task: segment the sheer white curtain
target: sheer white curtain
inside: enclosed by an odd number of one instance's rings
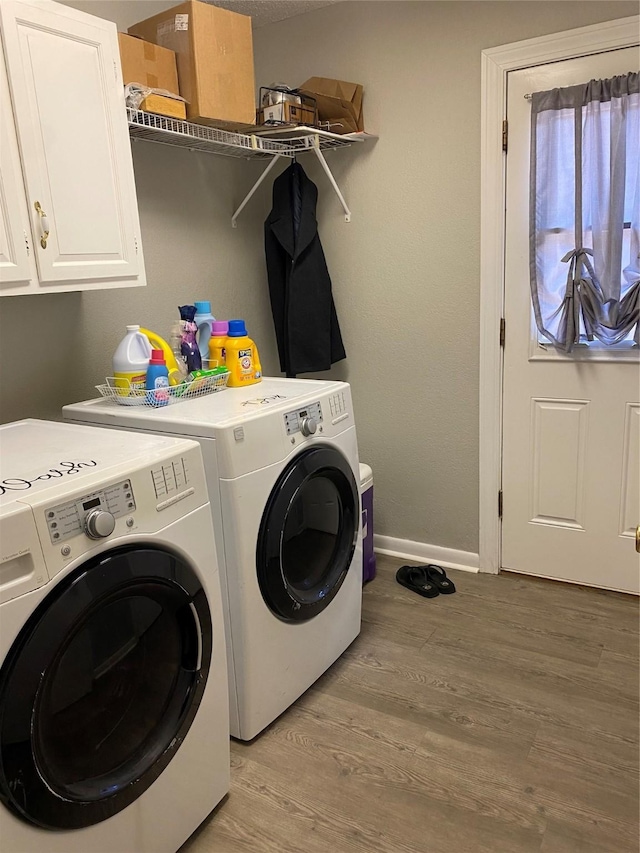
[[[581,338],[612,346],[633,334],[636,344],[640,344],[640,74],[631,74],[532,95],[530,194],[530,274],[533,305],[539,332],[556,346],[569,352]]]

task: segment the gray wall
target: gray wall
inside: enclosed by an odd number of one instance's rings
[[[375,469],[377,532],[475,552],[478,539],[478,388],[480,51],[486,47],[636,13],[636,2],[345,2],[254,31],[257,86],[282,79],[295,85],[315,74],[362,82],[365,87],[365,122],[380,140],[328,156],[354,214],[347,226],[324,175],[306,154],[305,167],[321,189],[318,216],[348,355],[330,374],[353,384],[362,458]],[[210,299],[216,316],[244,316],[260,347],[265,372],[278,372],[268,305],[262,243],[262,224],[270,206],[268,186],[254,199],[233,230],[229,218],[262,166],[136,142],[133,148],[148,284],[146,289],[5,298],[0,304],[0,418],[58,417],[61,405],[96,395],[92,387],[110,370],[110,358],[128,323],[138,322],[166,335],[176,315],[176,305],[200,298]],[[135,1],[74,0],[74,5],[115,20],[121,27],[155,12],[157,3]]]
[[[480,52],[485,48],[637,13],[637,4],[628,2],[344,2],[254,31],[257,86],[280,80],[298,86],[313,74],[363,83],[365,91],[365,129],[380,135],[378,141],[333,154],[329,160],[352,211],[352,223],[345,224],[330,186],[310,154],[303,163],[320,190],[319,223],[348,355],[347,361],[331,370],[331,375],[349,380],[353,387],[361,458],[373,467],[376,495],[376,531],[387,535],[478,552],[478,409],[480,182]]]

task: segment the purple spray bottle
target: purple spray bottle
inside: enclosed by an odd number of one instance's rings
[[[184,306],[179,306],[179,310],[183,328],[181,338],[181,343],[180,347],[181,353],[186,363],[188,373],[202,368],[202,363],[200,351],[196,340],[197,326],[194,321],[197,306],[191,305]]]

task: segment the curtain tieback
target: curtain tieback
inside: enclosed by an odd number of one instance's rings
[[[561,262],[570,264],[567,276],[567,285],[565,298],[571,297],[577,284],[581,278],[580,271],[580,267],[584,264],[592,279],[595,279],[595,273],[592,265],[589,260],[589,256],[593,257],[593,250],[585,248],[577,248],[568,252],[561,260]]]

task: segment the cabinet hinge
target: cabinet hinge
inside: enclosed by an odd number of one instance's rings
[[[27,256],[30,256],[31,249],[30,244],[29,238],[26,231],[23,231],[26,250]]]
[[[508,142],[508,122],[505,118],[502,123],[502,148],[503,152],[507,152]]]
[[[138,253],[138,240],[137,235],[134,235],[134,239],[135,251],[137,255]]]
[[[498,514],[499,518],[502,518],[503,514],[503,491],[499,489],[498,496]]]
[[[505,318],[501,318],[500,320],[499,341],[500,347],[505,347],[506,323]]]
[[[117,63],[114,59],[113,61],[114,77],[117,84],[118,80],[118,68]]]

